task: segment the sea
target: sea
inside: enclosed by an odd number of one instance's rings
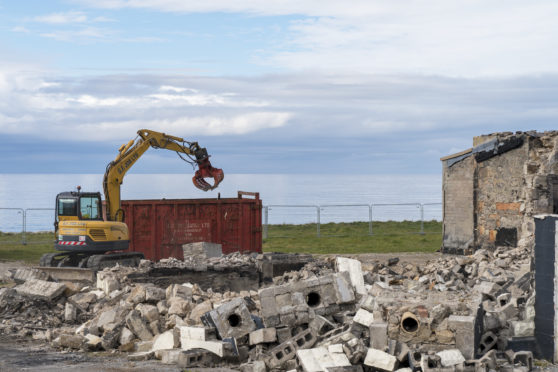
[[[373,220],[442,220],[442,179],[441,174],[417,175],[356,175],[334,174],[226,174],[224,180],[216,190],[204,192],[193,187],[190,174],[132,174],[127,175],[121,188],[122,199],[189,199],[196,198],[237,197],[239,191],[258,192],[264,206],[263,221],[270,224],[291,223],[298,224],[315,222],[319,219],[321,223],[337,222],[368,221],[371,215]],[[76,190],[79,185],[83,191],[102,191],[103,174],[0,174],[0,232],[36,231],[52,231],[53,227],[55,196],[60,192]]]

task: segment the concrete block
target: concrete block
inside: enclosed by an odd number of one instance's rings
[[[75,306],[69,302],[67,302],[65,306],[64,318],[66,322],[73,322],[76,320],[77,316],[77,307]]]
[[[153,340],[152,352],[153,351],[169,349],[173,349],[180,346],[180,342],[179,331],[178,329],[174,329],[162,333],[156,336]]]
[[[210,367],[219,361],[220,357],[206,350],[198,349],[193,349],[195,350],[181,351],[178,356],[177,366],[181,368],[204,367]]]
[[[215,328],[222,339],[224,338],[231,337],[239,338],[248,334],[256,329],[256,325],[243,299],[237,298],[220,306],[217,308],[203,315],[202,320],[205,325]]]
[[[142,317],[149,323],[159,319],[159,312],[156,306],[148,304],[140,303],[135,308],[136,310],[140,312]]]
[[[327,348],[330,353],[343,353],[343,345],[341,344],[331,344],[333,345],[329,345]]]
[[[484,333],[481,338],[479,344],[477,352],[478,355],[483,355],[492,349],[493,349],[499,339],[497,337],[493,332],[489,331],[485,333]]]
[[[19,285],[14,288],[16,292],[24,296],[49,301],[51,301],[58,297],[63,293],[66,288],[64,284],[52,282],[48,282],[43,280],[35,279],[29,279],[24,283]]]
[[[128,328],[124,327],[123,327],[121,331],[119,339],[119,343],[122,345],[124,345],[128,344],[133,341],[135,337],[134,335]]]
[[[146,286],[145,289],[145,301],[151,303],[156,303],[166,298],[166,291],[163,289],[153,286]]]
[[[336,367],[349,366],[351,365],[348,359],[344,353],[331,353],[324,347],[317,347],[319,348],[297,350],[296,355],[302,367],[305,372],[318,372],[325,371],[327,367]]]
[[[132,310],[126,318],[126,324],[129,329],[139,338],[144,341],[148,341],[152,339],[153,335],[144,321],[141,316],[140,312],[136,310]]]
[[[206,328],[202,327],[194,327],[182,326],[178,326],[179,334],[181,339],[190,340],[202,341],[206,341],[207,339],[207,332]]]
[[[385,371],[394,371],[397,365],[397,359],[393,356],[381,350],[370,348],[367,353],[364,361],[364,365],[375,368]]]
[[[455,342],[456,346],[467,360],[471,360],[475,358],[475,317],[471,316],[462,316],[450,315],[448,319],[448,327],[455,333]]]
[[[448,350],[444,350],[436,353],[440,358],[440,360],[442,367],[450,367],[454,366],[461,365],[466,361],[462,354],[458,349],[450,349]]]
[[[136,304],[141,303],[146,301],[146,291],[145,286],[141,285],[136,285],[132,290],[128,297],[127,297],[126,301],[135,305]]]
[[[339,312],[340,305],[352,305],[355,301],[354,290],[347,272],[343,272],[283,285],[265,288],[259,291],[262,318],[266,327],[293,326],[309,322],[311,313],[317,315],[330,315]]]
[[[120,289],[120,284],[118,280],[109,273],[103,272],[102,271],[97,273],[97,278],[96,287],[101,290],[107,295],[116,290]]]
[[[515,366],[520,365],[526,367],[529,372],[533,369],[533,356],[531,351],[518,351],[520,352],[515,352],[513,355],[513,359],[512,361]]]
[[[271,343],[277,341],[277,334],[275,328],[262,328],[249,333],[249,345],[253,345],[265,343]]]
[[[166,290],[166,299],[168,300],[174,297],[180,297],[184,299],[189,299],[191,298],[193,293],[192,286],[187,284],[171,284]]]
[[[493,299],[496,299],[496,296],[501,287],[496,283],[488,281],[481,281],[480,283],[476,285],[473,289],[476,291]]]
[[[102,349],[103,339],[100,337],[92,334],[88,334],[84,336],[85,340],[85,346],[86,346],[88,350],[93,351],[101,350]]]
[[[264,361],[255,361],[253,362],[244,364],[240,366],[240,371],[243,372],[267,372],[267,368]]]
[[[179,360],[179,356],[183,351],[179,349],[175,349],[167,350],[163,349],[158,351],[159,355],[158,354],[159,358],[163,364],[178,364]]]
[[[534,336],[535,326],[535,322],[533,321],[510,321],[512,332],[513,337],[527,337]]]
[[[364,309],[360,308],[356,313],[353,319],[353,322],[357,323],[365,327],[369,327],[374,321],[374,314]]]
[[[61,347],[75,349],[81,349],[85,342],[85,338],[83,336],[74,334],[62,334],[53,341],[53,345],[56,347]]]
[[[367,293],[365,288],[363,275],[361,262],[357,260],[343,257],[337,257],[336,262],[337,272],[349,272],[350,281],[354,288],[356,293],[360,295],[364,295]]]
[[[277,346],[269,351],[270,356],[265,360],[269,368],[276,368],[283,365],[288,361],[296,357],[296,350],[312,348],[317,341],[316,336],[311,328],[309,328],[299,333],[290,339]]]
[[[191,303],[187,300],[181,297],[171,297],[168,301],[169,309],[168,307],[167,313],[170,315],[177,315],[181,317],[183,317],[187,315],[191,307]]]
[[[195,305],[191,312],[188,315],[188,319],[192,320],[197,323],[201,323],[201,316],[206,313],[212,310],[213,308],[212,302],[209,300],[207,300],[199,304]]]
[[[370,347],[374,349],[386,350],[388,346],[388,336],[387,332],[388,328],[388,323],[372,323],[369,328],[370,336]]]
[[[196,242],[194,243],[190,243],[182,245],[184,257],[198,256],[210,258],[215,257],[221,257],[223,253],[222,252],[222,245],[214,243],[206,242]]]

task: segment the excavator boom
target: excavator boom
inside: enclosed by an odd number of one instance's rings
[[[224,178],[224,174],[222,170],[218,168],[214,168],[209,161],[209,156],[206,149],[199,146],[198,142],[188,142],[181,138],[150,130],[144,129],[138,130],[138,138],[130,141],[119,148],[119,152],[116,158],[108,164],[104,177],[103,184],[107,208],[107,219],[111,221],[123,221],[123,213],[120,207],[120,186],[126,173],[144,153],[149,147],[164,149],[174,151],[184,160],[199,168],[192,179],[194,186],[204,191],[208,191],[217,188]],[[205,180],[209,178],[213,178],[213,185]],[[184,154],[187,158],[181,155]]]

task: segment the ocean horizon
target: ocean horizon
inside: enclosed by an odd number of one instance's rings
[[[420,212],[415,204],[430,204],[424,208],[424,220],[441,220],[441,205],[431,205],[442,201],[442,175],[356,175],[334,174],[227,174],[218,189],[206,192],[196,189],[191,182],[192,174],[127,174],[121,188],[122,200],[151,199],[194,199],[198,198],[237,197],[237,191],[258,192],[264,206],[270,206],[269,223],[302,223],[315,222],[316,216],[315,208],[283,208],[279,205],[323,206],[321,214],[321,222],[347,222],[368,220],[369,210],[363,205],[376,204],[391,204],[374,207],[374,220],[416,220],[420,218]],[[16,232],[22,230],[22,212],[16,209],[28,210],[26,231],[37,231],[52,230],[55,198],[59,192],[76,190],[78,185],[85,191],[102,192],[102,174],[0,174],[0,232]],[[360,206],[340,207],[347,204]]]

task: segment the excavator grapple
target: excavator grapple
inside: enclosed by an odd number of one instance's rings
[[[207,157],[198,163],[198,169],[192,179],[193,182],[196,187],[204,191],[208,191],[217,188],[220,183],[224,178],[224,173],[222,169],[212,167],[211,163],[209,161],[209,157]],[[214,184],[212,185],[205,180],[207,178],[214,178]]]

